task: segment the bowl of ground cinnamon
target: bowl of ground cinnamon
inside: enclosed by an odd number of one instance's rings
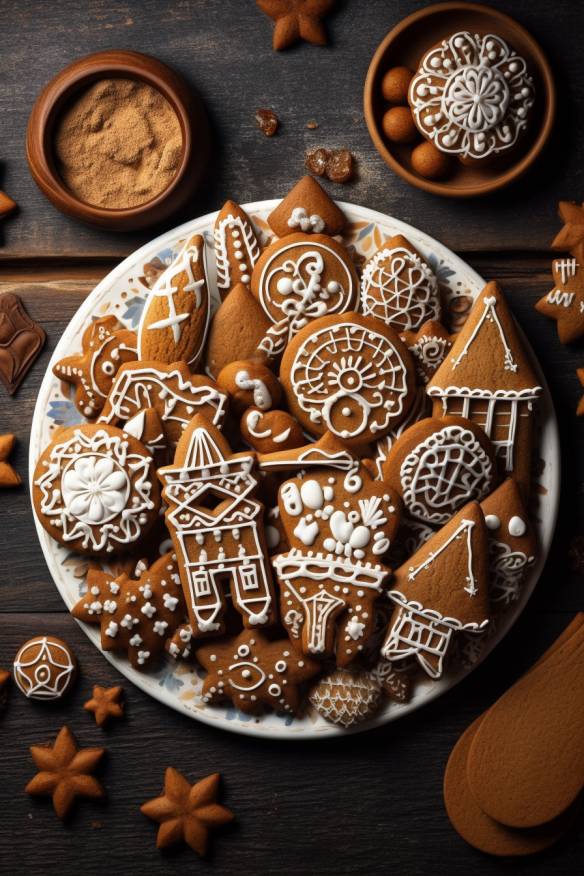
[[[92,54],[66,67],[47,85],[35,103],[28,123],[26,149],[31,174],[45,195],[61,211],[89,223],[116,230],[133,230],[158,223],[182,206],[193,194],[205,168],[209,150],[209,134],[207,118],[201,101],[176,72],[155,58],[131,51],[109,51]]]

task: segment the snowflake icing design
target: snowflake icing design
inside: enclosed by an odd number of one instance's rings
[[[61,487],[63,502],[72,515],[89,524],[100,524],[112,519],[125,508],[130,488],[130,483],[127,475],[123,469],[109,457],[86,455],[73,461],[72,465],[63,474]]]
[[[416,255],[403,247],[385,248],[377,252],[365,267],[362,278],[361,296],[363,313],[377,318],[399,331],[416,330],[427,320],[440,318],[441,310],[437,281],[431,269]]]

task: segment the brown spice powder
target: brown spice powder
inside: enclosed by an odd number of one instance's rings
[[[169,185],[176,173],[181,160],[183,144],[179,120],[172,106],[160,92],[143,82],[118,78],[99,81],[80,94],[61,117],[56,130],[55,147],[61,176],[65,184],[76,197],[90,205],[113,209],[129,208],[149,201]]]

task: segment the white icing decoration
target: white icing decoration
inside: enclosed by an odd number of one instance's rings
[[[235,680],[230,674],[228,680],[229,685],[237,690],[249,692],[257,689],[263,685],[267,677],[266,674],[258,664],[250,661],[239,661],[239,662],[229,665],[228,669],[229,673],[235,673],[240,672],[242,681]]]
[[[312,546],[319,533],[319,526],[317,521],[313,520],[308,523],[303,516],[298,523],[293,532],[295,537],[299,539],[305,546]]]
[[[497,515],[493,514],[489,514],[485,516],[485,523],[488,529],[492,531],[496,530],[500,527],[501,523],[500,519]]]
[[[454,532],[435,551],[431,552],[425,560],[416,567],[411,567],[408,573],[408,580],[414,580],[421,571],[429,568],[434,561],[452,542],[456,540],[462,535],[466,536],[467,558],[467,568],[466,585],[464,589],[470,596],[476,596],[478,590],[473,570],[472,537],[472,531],[475,525],[473,521],[463,519]]]
[[[294,482],[290,481],[284,484],[281,488],[280,493],[286,512],[292,516],[297,516],[301,514],[303,510],[303,506],[300,494],[297,486]]]
[[[249,283],[251,270],[260,256],[260,250],[256,236],[250,223],[240,215],[229,214],[217,224],[214,230],[215,253],[217,268],[217,285],[219,289],[224,290],[230,289],[237,282]],[[227,242],[229,234],[232,240],[242,241],[245,251],[243,258],[239,263],[240,276],[232,277],[232,266],[229,260]]]
[[[249,372],[245,370],[239,370],[235,376],[235,384],[240,389],[253,392],[253,405],[263,411],[268,410],[272,404],[272,398],[268,388],[265,382],[258,378],[250,378]]]
[[[501,603],[507,606],[519,598],[522,582],[529,566],[535,562],[535,556],[527,556],[524,552],[511,550],[508,544],[494,540],[489,542],[489,569],[491,577],[490,598],[493,603]]]
[[[322,488],[318,481],[314,480],[309,480],[302,483],[300,489],[300,494],[304,505],[312,510],[321,509],[324,504],[324,496]]]
[[[62,474],[61,492],[65,508],[74,517],[91,525],[99,525],[111,520],[125,508],[131,487],[129,478],[123,468],[108,456],[94,456],[86,454],[72,461]]]
[[[418,255],[401,246],[379,250],[366,264],[361,278],[361,304],[363,313],[377,318],[400,331],[417,329],[428,319],[440,319],[441,309],[437,279],[429,267]]]
[[[312,214],[309,216],[305,208],[300,206],[293,209],[287,224],[291,228],[299,228],[304,232],[312,232],[319,233],[325,230],[325,221],[317,214]]]
[[[525,521],[521,517],[517,516],[513,516],[510,520],[508,526],[509,535],[513,537],[521,537],[525,535],[527,528]]]
[[[38,699],[59,699],[69,684],[71,676],[75,670],[75,666],[67,649],[53,640],[49,643],[48,637],[44,636],[32,640],[26,643],[17,654],[13,665],[15,682],[20,690],[27,698]],[[35,658],[25,659],[26,655],[29,650],[36,650]],[[28,677],[32,669],[32,678]]]
[[[246,423],[247,429],[252,438],[259,439],[270,438],[273,434],[271,429],[258,430],[258,426],[264,415],[259,411],[250,410],[246,416]]]
[[[449,339],[435,336],[425,335],[417,340],[409,349],[416,361],[416,371],[423,383],[427,383],[430,378],[428,371],[433,375],[448,353],[452,346],[452,342]]]

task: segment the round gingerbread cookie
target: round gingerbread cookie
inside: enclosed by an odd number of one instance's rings
[[[260,361],[248,360],[233,361],[224,367],[217,376],[217,385],[229,396],[232,407],[241,414],[247,407],[254,406],[263,411],[267,411],[279,405],[282,395],[282,391],[278,380],[274,373],[264,364]]]
[[[406,417],[415,397],[415,372],[412,358],[395,331],[374,318],[351,312],[341,316],[331,315],[312,322],[299,332],[288,345],[281,363],[280,377],[291,411],[306,430],[315,435],[331,432],[349,446],[358,447],[382,437]]]
[[[62,640],[53,636],[39,636],[28,641],[19,649],[13,664],[15,682],[22,693],[28,698],[39,700],[57,700],[68,692],[74,682],[77,671],[77,661],[70,647]]]
[[[345,247],[329,236],[315,233],[294,233],[267,246],[253,269],[251,289],[272,324],[258,348],[271,357],[280,355],[291,338],[310,321],[328,314],[339,314],[351,309],[355,304],[359,282],[355,268]]]
[[[242,416],[240,426],[241,436],[253,449],[262,454],[284,451],[300,447],[306,443],[300,424],[287,411],[275,410],[264,412],[256,407],[250,407]]]
[[[525,61],[499,36],[492,34],[479,35],[468,32],[458,32],[448,37],[424,55],[409,88],[409,101],[417,127],[425,138],[430,141],[442,152],[454,155],[465,162],[482,162],[510,152],[527,129],[535,99],[534,85]]]
[[[410,517],[430,525],[442,525],[449,521],[460,508],[472,499],[481,500],[494,488],[497,474],[494,452],[490,441],[480,428],[465,418],[452,416],[441,418],[425,418],[410,426],[394,443],[382,467],[384,477],[402,497],[406,511]]]
[[[110,425],[84,424],[65,429],[46,447],[37,463],[33,478],[33,501],[38,520],[51,536],[72,550],[87,554],[110,554],[122,552],[140,540],[157,520],[160,504],[160,493],[152,456],[142,443],[128,433]]]

